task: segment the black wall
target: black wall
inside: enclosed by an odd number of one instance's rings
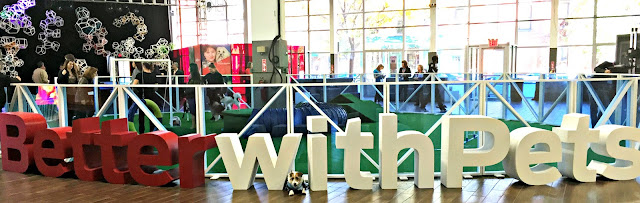
[[[24,66],[16,69],[24,82],[31,82],[31,75],[38,61],[44,61],[51,80],[56,76],[60,66],[64,61],[64,55],[69,53],[74,54],[76,58],[87,60],[88,65],[99,68],[99,75],[108,75],[107,68],[106,58],[100,55],[96,55],[93,48],[89,53],[82,52],[82,45],[86,41],[80,38],[78,33],[75,28],[75,24],[77,20],[75,13],[76,7],[86,7],[90,12],[90,16],[99,19],[107,29],[108,33],[106,38],[109,42],[106,46],[106,50],[113,51],[112,46],[112,42],[118,42],[132,36],[137,32],[135,26],[130,23],[119,28],[113,26],[113,20],[130,12],[134,12],[138,16],[143,16],[149,31],[144,41],[140,42],[136,41],[136,46],[148,49],[153,44],[157,43],[159,38],[165,38],[171,42],[168,14],[168,7],[104,3],[82,3],[62,2],[54,0],[36,0],[36,6],[26,10],[26,14],[30,16],[33,24],[36,29],[36,34],[32,36],[25,35],[22,31],[15,35],[10,35],[3,30],[0,30],[0,36],[11,36],[19,38],[26,38],[28,41],[28,47],[19,51],[17,56],[25,61]],[[65,23],[63,27],[60,27],[62,34],[61,39],[48,39],[51,41],[57,41],[61,44],[60,48],[57,52],[53,50],[49,49],[45,55],[38,55],[35,51],[37,46],[41,44],[37,37],[38,33],[42,32],[39,26],[40,21],[46,19],[45,10],[53,10],[64,19]],[[1,0],[0,7],[9,4],[14,4],[18,0]],[[50,26],[50,29],[55,29],[55,26]]]

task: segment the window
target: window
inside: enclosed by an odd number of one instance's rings
[[[410,66],[427,63],[432,40],[435,42],[441,65],[444,72],[463,72],[465,46],[487,44],[489,39],[499,39],[499,43],[508,43],[517,45],[516,64],[518,72],[548,72],[551,29],[551,7],[551,0],[437,0],[437,8],[433,8],[437,18],[436,24],[431,24],[432,10],[429,6],[429,1],[417,0],[334,0],[333,12],[327,0],[286,0],[286,31],[289,44],[306,46],[308,51],[308,64],[325,64],[331,52],[336,51],[335,73],[357,73],[366,72],[379,63],[389,63],[391,57],[399,61],[403,59],[411,61]],[[557,40],[558,52],[557,68],[559,72],[575,73],[591,71],[594,64],[614,60],[617,35],[629,33],[631,28],[640,26],[640,0],[599,0],[596,7],[596,0],[559,0]],[[331,14],[335,17],[335,30],[331,30]],[[431,39],[431,26],[436,26],[435,38]],[[310,68],[311,72],[325,73],[326,71],[315,68]],[[332,51],[330,39],[334,39],[335,47]],[[230,28],[227,35],[233,35],[232,30],[238,30]],[[387,67],[385,71],[390,71],[389,64],[382,64]]]
[[[310,64],[305,73],[306,74],[326,74],[330,73],[330,39],[331,35],[330,30],[331,25],[330,18],[330,8],[329,1],[325,0],[285,0],[285,22],[286,38],[288,45],[304,46],[307,53],[305,53],[306,64]],[[355,15],[354,18],[349,20],[355,20]]]
[[[517,56],[517,66],[518,72],[527,73],[547,73],[549,70],[549,48],[518,48],[516,58]]]

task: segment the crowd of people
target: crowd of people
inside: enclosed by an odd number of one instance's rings
[[[407,61],[403,60],[402,65],[398,72],[398,79],[401,81],[423,81],[427,79],[427,75],[438,73],[438,56],[433,56],[432,61],[429,65],[429,68],[426,72],[421,64],[416,66],[417,71],[412,74],[411,69],[408,65]],[[428,97],[424,94],[430,92],[431,88],[435,88],[434,95],[437,106],[441,112],[445,112],[447,110],[440,92],[440,87],[437,85],[424,85],[420,88],[421,85],[415,85],[415,89],[417,90],[417,99],[414,105],[418,107],[418,110],[424,110],[426,106]],[[385,82],[386,75],[383,73],[384,65],[380,64],[374,69],[373,74],[376,83]],[[382,94],[383,90],[382,85],[375,85],[377,93],[375,93],[374,102],[379,103],[383,102]],[[398,94],[401,99],[408,99],[408,85],[400,85]]]
[[[178,84],[195,84],[225,84],[224,78],[213,63],[207,65],[209,73],[203,76],[198,65],[192,63],[189,68],[189,78],[184,78],[185,74],[177,62],[172,63],[170,68],[164,68],[164,64],[131,62],[131,85],[145,85],[168,84],[168,79]],[[81,68],[73,54],[66,54],[54,81],[51,81],[44,62],[38,62],[36,67],[32,74],[32,82],[38,84],[46,84],[55,83],[64,85],[71,84],[94,84],[98,75],[98,69],[94,67]],[[94,89],[89,87],[66,87],[62,94],[66,95],[69,120],[89,117],[95,114],[94,100],[93,93]],[[147,87],[131,88],[138,98],[150,109],[159,109],[170,108],[167,103],[167,89]],[[206,100],[212,113],[211,120],[217,121],[221,119],[221,114],[224,109],[221,100],[227,92],[225,88],[206,88]],[[0,74],[0,109],[4,108],[7,98],[12,98],[15,87],[10,84],[23,82],[20,77],[12,78],[5,74]],[[195,88],[174,88],[173,96],[180,95],[179,100],[183,101],[177,107],[184,106],[185,111],[195,116]],[[128,118],[130,122],[134,122],[135,115],[138,114],[138,125],[140,133],[148,131],[145,125],[145,114],[141,111],[136,102],[130,101]],[[31,86],[29,90],[36,99],[39,90],[37,86]],[[173,80],[163,76],[167,75],[170,70]],[[194,122],[191,128],[195,128],[195,119],[190,119]],[[155,117],[162,121],[162,115]]]

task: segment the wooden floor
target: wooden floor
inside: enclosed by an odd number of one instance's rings
[[[353,190],[341,179],[330,179],[328,191],[312,192],[306,196],[300,195],[290,197],[282,191],[268,191],[262,179],[258,179],[253,188],[246,191],[233,191],[229,179],[208,180],[205,187],[190,189],[182,189],[178,186],[150,187],[135,185],[116,185],[103,182],[87,182],[78,180],[74,178],[51,178],[33,174],[24,174],[0,171],[0,202],[143,202],[255,202],[259,201],[264,202],[362,202],[366,203],[373,202],[617,202],[640,202],[640,179],[629,181],[611,181],[600,179],[595,183],[579,183],[566,179],[561,179],[551,184],[544,186],[527,186],[511,178],[499,179],[491,177],[477,177],[473,179],[465,179],[463,189],[445,189],[436,178],[435,189],[418,189],[414,187],[412,181],[399,181],[399,190],[381,190],[375,184],[373,190]]]

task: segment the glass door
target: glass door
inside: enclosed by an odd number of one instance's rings
[[[506,71],[504,65],[504,49],[500,49],[484,48],[486,49],[481,49],[481,60],[482,62],[480,68],[480,72],[484,74],[501,74]]]

